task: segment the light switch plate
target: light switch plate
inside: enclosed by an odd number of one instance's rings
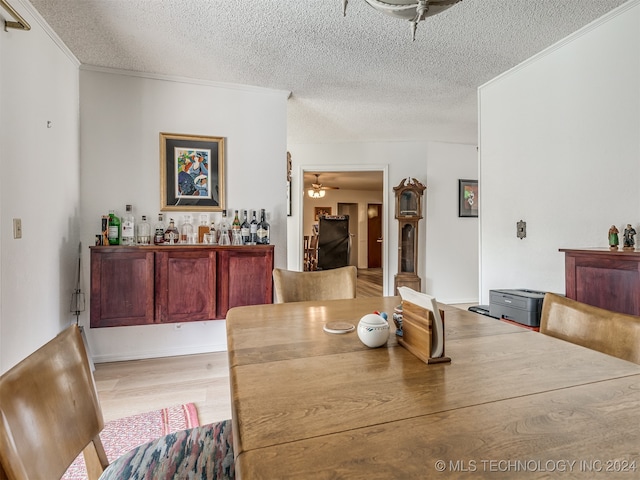
[[[22,238],[22,228],[21,219],[19,218],[14,218],[13,221],[13,231],[14,239],[18,239]]]
[[[522,239],[526,237],[526,222],[522,220],[520,220],[517,224],[517,238]]]

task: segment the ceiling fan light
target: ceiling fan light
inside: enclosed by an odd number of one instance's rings
[[[398,18],[409,20],[412,34],[412,39],[415,40],[415,33],[418,23],[427,17],[435,15],[462,1],[463,0],[365,0],[365,2],[378,11],[384,14]],[[343,16],[346,16],[346,11],[348,0],[343,0]]]
[[[325,191],[323,190],[317,190],[312,188],[307,191],[309,197],[312,198],[323,198],[325,195]]]

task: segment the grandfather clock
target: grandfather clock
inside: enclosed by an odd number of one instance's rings
[[[398,273],[395,277],[394,286],[395,295],[399,294],[397,288],[402,285],[421,292],[421,278],[417,275],[418,255],[418,224],[422,216],[422,194],[427,187],[412,177],[402,180],[398,186],[394,187],[395,197],[395,218],[399,221],[398,258]]]

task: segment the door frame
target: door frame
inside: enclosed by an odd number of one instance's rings
[[[389,203],[389,191],[388,164],[380,165],[342,165],[300,165],[298,168],[298,178],[303,180],[305,172],[354,172],[373,171],[382,172],[383,176],[382,187],[382,199],[383,221],[382,230],[383,238],[388,238],[389,232],[389,210],[388,206],[394,202]],[[389,281],[389,261],[388,242],[384,241],[382,251],[383,285],[383,295],[393,295],[388,291],[391,285]],[[297,238],[295,239],[296,245],[301,246],[303,242],[304,229],[302,213],[299,213],[298,229],[296,234]],[[302,212],[306,193],[302,184],[298,190],[298,201],[297,203],[300,207],[299,212]],[[298,268],[299,270],[303,262],[302,255],[298,255]]]

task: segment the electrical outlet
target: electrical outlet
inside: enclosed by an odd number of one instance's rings
[[[13,231],[14,239],[18,239],[22,238],[22,228],[21,219],[19,218],[14,218],[13,221]]]

